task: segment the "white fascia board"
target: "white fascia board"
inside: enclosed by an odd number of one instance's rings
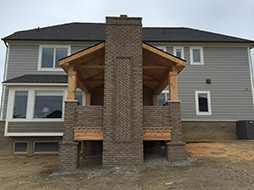
[[[68,83],[3,83],[4,86],[68,86]]]
[[[63,133],[5,133],[5,136],[10,136],[8,137],[15,136],[38,136],[36,137],[43,136],[63,136]]]

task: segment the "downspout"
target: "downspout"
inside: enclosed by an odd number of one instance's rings
[[[252,94],[253,106],[253,111],[254,109],[254,86],[253,82],[254,84],[253,77],[253,65],[251,55],[251,50],[254,46],[249,46],[251,47],[247,47],[248,52],[249,64],[250,73],[251,87]]]

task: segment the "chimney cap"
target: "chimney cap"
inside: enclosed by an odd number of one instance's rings
[[[127,18],[128,16],[124,14],[122,14],[121,13],[120,18]]]

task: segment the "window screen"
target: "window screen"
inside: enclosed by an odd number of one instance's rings
[[[59,143],[57,142],[35,142],[34,147],[34,152],[58,152],[59,150]]]
[[[28,142],[14,142],[14,153],[26,153],[28,148]]]
[[[14,107],[13,114],[13,118],[26,118],[27,104],[27,100],[28,92],[26,91],[16,91],[15,94]]]
[[[82,91],[77,91],[76,93],[76,97],[80,104],[81,105],[83,105],[83,100]]]
[[[59,61],[61,59],[67,56],[67,48],[56,48],[55,64],[56,69],[57,68],[60,68]]]
[[[198,63],[202,61],[201,60],[200,49],[193,49],[193,61],[194,63]]]
[[[180,58],[182,58],[182,50],[180,49],[176,49],[176,56]]]
[[[202,112],[208,112],[208,98],[207,94],[198,94],[199,107],[199,111]]]
[[[36,91],[35,96],[34,119],[35,118],[61,118],[62,116],[62,108],[63,96],[63,92],[61,91]]]
[[[42,60],[41,67],[44,68],[53,68],[54,62],[54,48],[42,48]]]

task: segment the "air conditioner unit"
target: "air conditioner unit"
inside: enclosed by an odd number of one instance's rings
[[[254,120],[241,120],[236,122],[236,126],[237,130],[236,129],[238,139],[254,139]]]

